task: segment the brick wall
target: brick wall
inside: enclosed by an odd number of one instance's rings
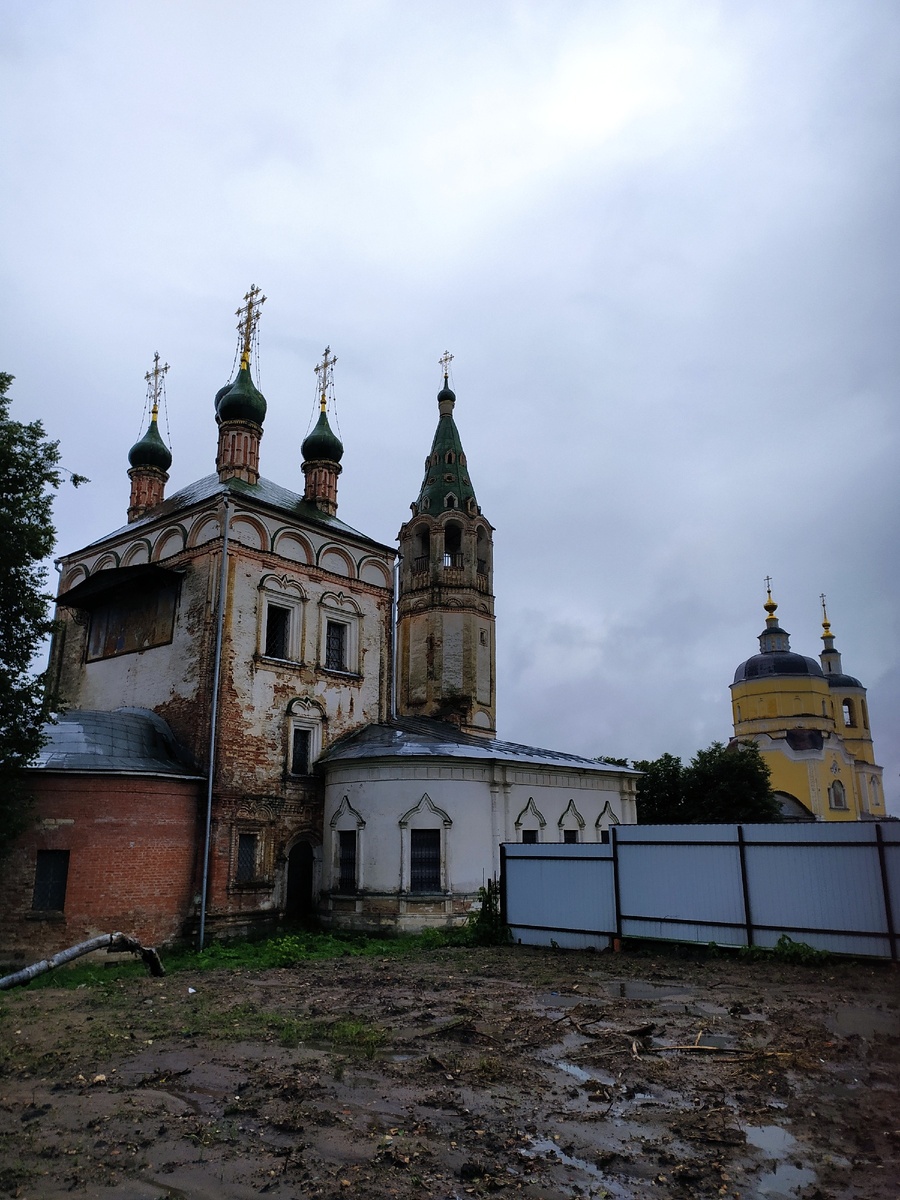
[[[33,961],[102,932],[121,931],[153,946],[177,938],[193,900],[201,782],[150,777],[33,772],[30,780],[35,801],[35,822],[16,844],[0,871],[0,959],[6,962]],[[42,914],[32,909],[36,857],[39,850],[69,850],[69,868],[64,910],[61,914]]]

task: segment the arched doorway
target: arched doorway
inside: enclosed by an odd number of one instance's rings
[[[301,840],[293,845],[288,855],[284,915],[286,919],[302,921],[311,919],[314,914],[314,899],[313,895],[315,858],[313,848],[309,841]]]

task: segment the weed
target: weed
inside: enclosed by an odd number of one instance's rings
[[[816,949],[805,943],[795,941],[783,933],[772,948],[756,946],[740,948],[741,957],[750,961],[758,961],[764,959],[774,959],[784,962],[815,965],[831,959],[829,952]]]

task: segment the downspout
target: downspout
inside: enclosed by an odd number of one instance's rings
[[[391,611],[392,644],[391,649],[391,683],[390,716],[393,721],[397,716],[397,674],[398,640],[399,600],[399,580],[402,555],[398,554],[395,560],[393,572],[393,589]]]
[[[220,574],[214,668],[210,722],[210,735],[208,761],[208,781],[207,794],[199,934],[199,950],[204,949],[211,834],[211,821],[217,738],[217,729],[223,636],[227,583],[230,500],[224,498],[224,528]]]

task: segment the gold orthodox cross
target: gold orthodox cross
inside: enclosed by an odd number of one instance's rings
[[[333,368],[337,361],[337,357],[331,354],[330,346],[326,346],[321,362],[316,365],[314,369],[318,382],[318,388],[320,395],[320,405],[323,412],[326,407],[326,400],[328,391],[333,385]]]
[[[158,414],[159,402],[163,387],[165,375],[170,368],[168,362],[160,366],[160,356],[157,351],[154,355],[154,364],[152,370],[145,373],[145,380],[148,385],[148,397],[151,402],[151,409],[154,420]]]
[[[238,330],[241,335],[242,345],[241,364],[249,365],[251,347],[258,323],[262,304],[266,301],[266,296],[261,294],[261,289],[254,283],[243,297],[245,304],[234,313],[239,317]]]
[[[449,367],[454,357],[449,351],[445,351],[438,362],[442,365],[444,378],[447,379],[449,374]]]

